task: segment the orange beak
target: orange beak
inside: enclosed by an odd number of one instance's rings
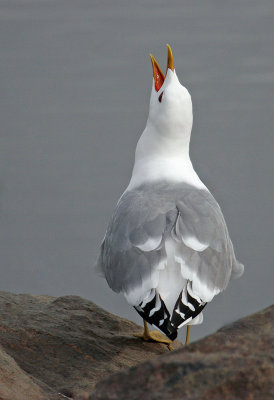
[[[155,58],[152,54],[150,54],[151,62],[152,60],[153,74],[155,86],[155,90],[158,92],[162,86],[164,82],[165,78],[165,76],[162,71],[158,63]],[[174,72],[174,61],[172,51],[170,45],[167,44],[168,51],[167,62],[166,75],[167,73],[168,69],[170,69]]]

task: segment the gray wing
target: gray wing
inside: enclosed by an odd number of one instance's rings
[[[178,211],[177,218],[171,233],[172,238],[177,242],[175,253],[175,258],[181,265],[182,275],[191,281],[194,292],[198,293],[200,297],[203,301],[211,301],[214,295],[225,289],[232,276],[240,276],[243,272],[243,265],[236,260],[233,247],[222,212],[218,204],[209,191],[203,190],[192,189],[185,191],[185,195],[176,202],[176,206]]]
[[[154,272],[166,261],[167,256],[165,246],[165,239],[173,238],[174,244],[176,261],[181,263],[181,270],[186,274],[184,278],[196,281],[197,291],[202,290],[199,286],[201,282],[212,292],[212,296],[225,288],[231,276],[232,270],[240,272],[243,267],[235,259],[233,248],[222,213],[218,204],[211,194],[205,190],[201,190],[186,184],[175,184],[163,183],[155,185],[144,185],[131,191],[126,191],[117,204],[106,233],[97,262],[97,267],[101,269],[106,278],[109,285],[114,291],[127,293],[143,285],[147,281],[152,281]]]

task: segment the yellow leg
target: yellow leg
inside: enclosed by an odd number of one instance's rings
[[[144,319],[144,330],[143,334],[134,334],[134,336],[142,339],[145,341],[151,341],[155,342],[168,344],[168,346],[170,350],[172,349],[171,345],[172,341],[165,336],[165,335],[158,331],[149,331],[148,326],[146,321]]]
[[[190,334],[190,325],[187,325],[187,331],[186,336],[185,345],[188,345],[189,344]]]

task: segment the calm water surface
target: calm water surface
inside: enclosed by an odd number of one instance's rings
[[[221,205],[234,243],[237,256],[247,266],[244,278],[234,282],[206,308],[204,325],[193,328],[193,338],[202,337],[226,323],[265,307],[272,302],[273,280],[273,174],[273,100],[274,78],[273,23],[274,5],[272,0],[248,0],[219,2],[206,0],[188,1],[134,1],[2,0],[0,4],[0,105],[1,121],[0,144],[0,231],[1,271],[0,290],[56,295],[75,294],[89,298],[114,313],[142,322],[121,296],[112,293],[105,282],[94,274],[91,267],[97,255],[99,245],[114,206],[130,177],[136,142],[145,125],[152,80],[149,52],[153,52],[162,66],[166,63],[166,42],[173,46],[177,75],[193,95],[194,121],[191,150],[194,166]]]

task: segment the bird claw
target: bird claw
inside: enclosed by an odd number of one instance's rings
[[[172,341],[165,336],[165,335],[158,331],[147,331],[149,332],[144,332],[141,334],[134,334],[134,336],[140,338],[145,341],[152,342],[163,343],[168,345],[169,350],[171,350],[173,349],[172,345],[171,347]]]

